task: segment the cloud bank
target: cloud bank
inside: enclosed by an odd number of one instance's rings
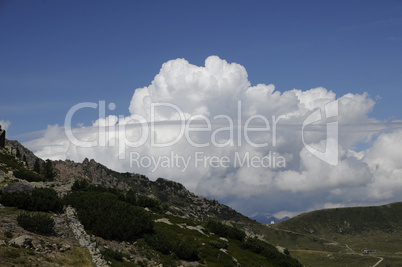
[[[340,96],[322,87],[315,88],[305,91],[296,89],[282,92],[277,91],[272,84],[251,85],[245,68],[239,64],[226,62],[215,55],[206,59],[205,66],[194,66],[184,59],[178,59],[165,62],[149,86],[135,90],[129,106],[130,116],[106,115],[114,110],[113,106],[100,102],[84,108],[103,109],[105,114],[90,126],[71,127],[71,135],[82,143],[72,142],[66,135],[66,128],[58,125],[49,126],[43,137],[24,143],[41,158],[82,160],[86,157],[94,159],[115,170],[143,173],[153,179],[163,177],[177,181],[196,193],[218,199],[247,215],[257,212],[266,212],[292,215],[312,209],[340,206],[378,204],[398,200],[402,192],[402,164],[398,156],[402,148],[402,131],[400,122],[384,122],[368,117],[376,102],[366,94],[348,94]],[[308,150],[305,144],[320,152],[338,150],[338,163],[334,166],[319,159]],[[334,121],[338,126],[338,144],[334,145],[327,140],[327,126]],[[321,110],[320,120],[303,128],[303,123],[317,109]],[[325,119],[331,111],[325,109],[327,104],[337,100],[337,116]],[[353,151],[356,144],[363,143],[372,144],[367,150]],[[83,143],[93,145],[82,147]]]

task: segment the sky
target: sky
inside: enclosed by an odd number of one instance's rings
[[[401,133],[402,31],[402,1],[384,1],[135,1],[0,1],[0,123],[7,131],[7,137],[21,142],[42,158],[82,160],[86,157],[92,158],[115,170],[145,173],[152,179],[164,177],[180,182],[195,193],[217,199],[247,215],[266,212],[280,215],[291,215],[320,208],[380,204],[399,200],[402,190],[400,153],[402,146]],[[151,129],[160,143],[170,143],[180,132],[179,122],[183,118],[204,130],[194,131],[166,147],[155,147],[150,140],[137,147],[127,139],[140,138],[145,125],[151,126],[151,103],[169,103],[180,109],[182,114],[165,105],[155,111],[157,128]],[[337,100],[336,117],[323,120],[314,127],[301,128],[306,119],[317,109],[325,110],[326,105]],[[265,160],[273,159],[274,152],[278,161],[284,160],[286,166],[247,166],[247,155]],[[325,152],[325,148],[338,152],[336,166],[312,153],[315,148]],[[72,141],[65,133],[69,128],[80,141],[107,140],[87,149]],[[337,146],[330,142],[327,130],[331,122],[338,122]],[[270,129],[252,131],[248,137],[243,133],[247,119],[257,115],[248,126],[263,128],[267,119]],[[71,117],[71,126],[66,128],[65,123],[74,106],[80,108]],[[234,120],[234,135],[226,128],[230,123],[224,115]],[[274,117],[283,116],[275,133],[273,127]],[[210,161],[213,156],[229,162],[218,164]],[[108,134],[102,137],[98,130],[106,124]],[[159,160],[167,163],[164,167],[149,162]],[[210,131],[205,130],[208,120],[212,122]],[[255,147],[256,143],[269,143],[263,147]],[[190,165],[183,171],[186,158]],[[320,112],[323,118],[332,112]],[[141,117],[143,124],[132,121]],[[209,144],[200,148],[193,144]],[[99,116],[102,104],[105,112]]]

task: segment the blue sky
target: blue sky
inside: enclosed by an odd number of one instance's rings
[[[184,58],[194,65],[202,66],[209,55],[216,55],[230,62],[237,62],[246,68],[252,85],[273,83],[280,92],[295,88],[305,90],[321,86],[333,91],[339,96],[349,92],[358,93],[368,92],[372,98],[381,96],[371,116],[383,120],[401,119],[402,56],[402,3],[398,1],[155,1],[7,1],[0,1],[0,119],[12,122],[7,132],[11,137],[30,132],[46,129],[47,125],[63,124],[65,115],[70,107],[80,102],[103,100],[116,103],[116,114],[127,115],[129,102],[135,89],[149,85],[163,63],[171,59]],[[94,119],[95,113],[87,112],[79,119],[88,125]]]

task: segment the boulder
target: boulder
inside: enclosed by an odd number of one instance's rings
[[[11,245],[13,245],[21,247],[25,247],[27,245],[32,243],[32,237],[28,235],[22,235],[18,237],[13,239],[8,243]]]
[[[6,186],[1,189],[3,190],[1,191],[10,193],[19,192],[25,192],[30,193],[33,191],[33,187],[29,184],[25,182],[18,182],[18,183],[11,185]]]
[[[63,244],[59,250],[60,252],[64,252],[70,250],[71,250],[71,246],[67,244]]]

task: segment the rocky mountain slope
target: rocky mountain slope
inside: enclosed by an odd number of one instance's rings
[[[277,248],[254,237],[263,237],[257,233],[259,224],[217,201],[198,196],[190,192],[181,184],[161,178],[151,181],[143,175],[128,173],[118,173],[92,160],[85,159],[81,164],[70,161],[52,161],[54,177],[50,180],[43,175],[32,171],[36,156],[16,141],[7,141],[8,145],[20,151],[21,157],[17,158],[7,149],[0,150],[0,203],[0,213],[2,220],[0,231],[0,266],[7,266],[180,266],[277,266],[302,266],[282,248]],[[21,215],[31,218],[39,217],[48,218],[55,222],[53,232],[45,235],[30,228],[20,222]],[[149,224],[151,231],[137,233],[127,239],[128,233],[136,228],[140,229],[144,222]],[[64,210],[55,209],[54,201],[64,203]],[[106,227],[112,227],[113,236],[104,231]],[[45,162],[41,161],[42,169],[46,167]],[[109,210],[108,206],[122,211]],[[89,224],[92,220],[97,220],[94,225]],[[55,211],[47,210],[50,206]],[[126,221],[131,216],[134,220]]]
[[[99,163],[93,160],[86,159],[81,163],[77,163],[69,160],[61,161],[54,161],[53,164],[57,175],[54,183],[55,189],[61,192],[67,192],[74,181],[84,179],[94,184],[126,190],[131,188],[137,193],[141,195],[154,198],[169,205],[169,210],[172,214],[199,220],[216,219],[229,222],[247,225],[249,224],[254,225],[256,222],[237,212],[231,208],[216,201],[195,194],[187,190],[182,184],[162,178],[152,181],[145,176],[140,174],[130,173],[121,173],[114,171]],[[30,168],[33,168],[34,163],[37,158],[33,153],[22,145],[17,141],[7,140],[6,144],[20,150],[23,155],[25,154]],[[34,185],[40,187],[40,182]]]
[[[237,224],[255,224],[254,221],[225,205],[219,203],[218,201],[199,196],[187,190],[182,184],[162,178],[152,181],[143,175],[132,173],[118,173],[92,160],[85,159],[82,163],[77,163],[70,161],[57,161],[53,163],[58,173],[58,181],[71,182],[78,179],[84,179],[94,184],[117,188],[124,190],[131,188],[136,194],[156,199],[161,202],[167,204],[168,209],[171,214],[203,221],[209,219],[215,219]]]

